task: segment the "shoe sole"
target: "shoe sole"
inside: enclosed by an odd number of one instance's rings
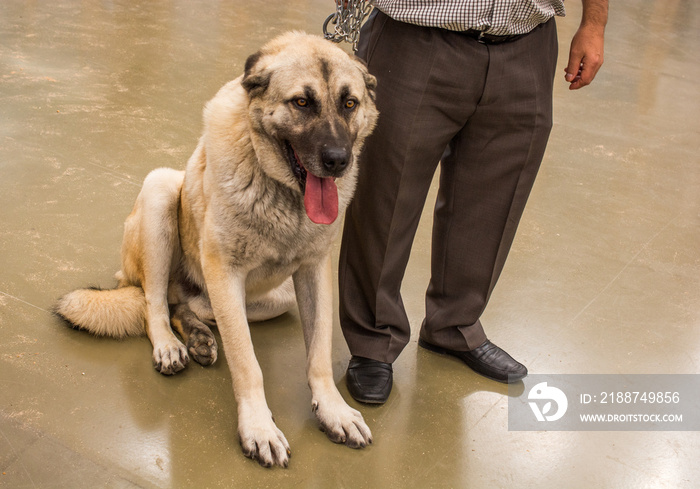
[[[355,401],[365,404],[374,405],[380,405],[385,403],[389,399],[381,400],[363,399],[359,399],[351,395]]]
[[[468,367],[477,374],[489,379],[500,383],[509,384],[515,383],[527,376],[527,372],[524,376],[513,377],[513,380],[505,380],[497,378],[481,372],[472,367],[468,362],[451,353],[450,351],[438,346],[430,344],[419,338],[418,344],[423,348],[432,352],[454,358],[463,362]]]

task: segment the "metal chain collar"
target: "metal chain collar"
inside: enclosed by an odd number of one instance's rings
[[[356,53],[358,46],[360,29],[363,22],[372,10],[372,0],[336,0],[336,12],[330,15],[325,21],[323,25],[324,38],[337,43],[344,41],[352,44],[352,50]],[[333,33],[328,32],[328,27],[329,23],[335,24]]]

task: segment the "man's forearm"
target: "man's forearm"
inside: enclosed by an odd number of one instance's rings
[[[608,0],[582,0],[582,4],[583,10],[582,15],[581,26],[594,27],[604,29],[607,22],[608,14]]]

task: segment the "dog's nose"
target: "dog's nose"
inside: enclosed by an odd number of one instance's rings
[[[343,171],[348,165],[349,157],[348,151],[344,148],[323,148],[321,155],[322,163],[327,170],[331,172]]]

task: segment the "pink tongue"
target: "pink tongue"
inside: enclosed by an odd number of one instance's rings
[[[308,172],[306,182],[304,200],[307,215],[314,223],[321,224],[330,224],[334,222],[338,215],[338,198],[337,187],[332,178],[320,178]]]

